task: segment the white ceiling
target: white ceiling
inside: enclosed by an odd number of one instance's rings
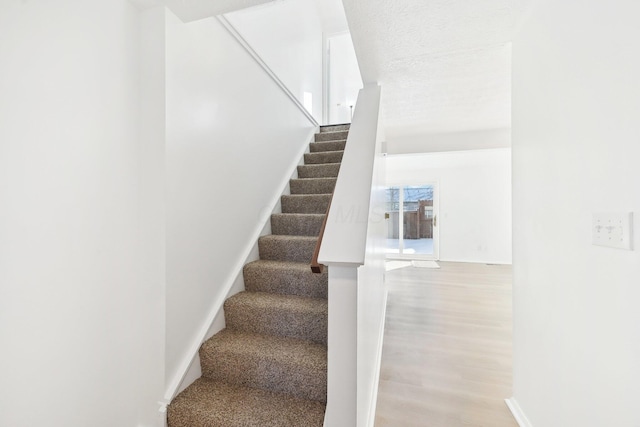
[[[383,114],[387,139],[423,133],[441,133],[510,127],[510,42],[513,17],[512,0],[343,0],[344,7],[364,82],[378,82],[383,87]]]

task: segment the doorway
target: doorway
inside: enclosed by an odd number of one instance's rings
[[[415,259],[423,259],[438,260],[438,243],[437,188],[436,182],[420,185],[393,186],[386,189],[386,211],[385,216],[387,225],[386,258]]]
[[[325,115],[325,123],[330,124],[350,123],[352,118],[358,94],[363,85],[355,52],[349,31],[327,37],[326,42],[327,47],[325,65],[326,90],[325,97],[326,106]]]

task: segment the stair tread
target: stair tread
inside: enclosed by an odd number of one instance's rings
[[[291,194],[329,194],[334,190],[337,179],[336,177],[313,177],[311,178],[295,178],[290,180],[290,188]]]
[[[297,169],[299,178],[324,177],[337,177],[341,164],[342,163],[323,163],[321,164],[312,164],[300,165]]]
[[[307,154],[311,154],[319,156],[329,154],[338,154],[336,153],[343,154],[344,152],[344,150],[332,150],[330,151],[320,151],[316,153],[304,153]],[[330,142],[336,142],[334,141],[323,141],[321,142],[314,142],[314,144],[320,144]]]
[[[292,295],[258,292],[248,292],[244,291],[234,295],[225,301],[225,307],[232,306],[241,307],[245,309],[264,309],[275,310],[273,309],[316,314],[322,314],[326,313],[327,305],[327,299],[313,298]]]
[[[300,167],[304,167],[317,168],[333,166],[339,166],[342,164],[339,162],[335,162],[333,163],[314,164],[302,165],[297,166]],[[306,153],[309,154],[319,154],[317,153]]]
[[[259,334],[228,329],[224,329],[202,344],[202,350],[207,351],[222,352],[238,354],[247,354],[262,358],[277,360],[290,361],[294,364],[322,368],[326,368],[326,346],[306,340],[277,336]]]
[[[277,235],[271,234],[269,235],[261,236],[258,240],[267,240],[290,241],[316,241],[318,236],[312,236],[290,235]]]
[[[299,426],[322,427],[326,408],[324,403],[317,401],[297,398],[287,394],[229,384],[205,378],[200,378],[176,397],[168,409],[169,427],[209,427],[213,426],[236,427],[284,427]]]
[[[344,139],[340,139],[325,141],[314,141],[309,144],[313,145],[317,145],[319,146],[325,144],[330,145],[328,144],[335,143],[346,143],[347,139],[348,138],[342,138]],[[330,132],[326,132],[322,134],[327,134]]]
[[[322,130],[318,133],[325,134],[340,134],[348,132],[348,130],[344,129],[346,130],[328,130],[322,131]]]
[[[275,213],[271,215],[274,216],[278,216],[296,218],[322,218],[326,215],[324,214],[308,213]]]
[[[258,243],[259,254],[261,259],[280,260],[284,260],[300,262],[310,262],[314,252],[318,237],[314,236],[284,235],[273,235],[260,236]]]
[[[250,291],[260,291],[265,292],[291,294],[327,299],[328,281],[327,267],[322,274],[313,274],[308,263],[286,261],[264,260],[257,260],[245,265],[243,271],[244,280],[246,289]]]
[[[326,299],[305,297],[301,296],[260,292],[248,292],[244,291],[237,294],[226,300],[224,305],[226,325],[228,329],[271,335],[290,337],[322,343],[327,343],[327,321],[328,305]]]
[[[294,198],[312,198],[327,197],[331,197],[333,193],[321,193],[317,194],[295,194],[285,195],[281,197]]]
[[[311,273],[310,267],[308,263],[291,261],[269,260],[260,259],[249,263],[244,266],[248,269],[282,271],[290,272],[296,274],[313,274],[310,276],[319,278],[327,275],[328,268],[325,268],[322,274]]]
[[[285,392],[303,398],[326,401],[327,377],[327,345],[305,340],[280,336],[259,334],[225,328],[201,345],[200,352],[202,376],[244,386],[262,388],[278,392]]]
[[[304,178],[293,178],[292,181],[298,181],[307,182],[318,181],[335,182],[337,178],[335,177],[306,177]]]
[[[329,164],[340,163],[344,154],[344,150],[340,150],[336,151],[327,151],[304,153],[304,159],[305,165],[314,164]]]
[[[295,271],[305,271],[305,272],[309,269],[309,265],[307,263],[299,262],[287,261],[265,260],[255,260],[245,265],[248,266],[254,266],[262,268],[266,268],[283,269]],[[293,215],[307,215],[305,214],[290,214]]]
[[[349,130],[336,130],[334,131],[330,131],[320,132],[315,134],[314,142],[328,141],[332,141],[337,140],[346,139],[349,132]]]
[[[310,152],[319,152],[340,151],[344,151],[346,147],[346,140],[338,140],[334,141],[318,142],[313,142],[309,144]]]
[[[285,195],[281,197],[282,211],[285,213],[305,213],[322,214],[326,213],[331,197],[331,193],[321,193],[319,194],[299,194]]]
[[[306,214],[304,213],[280,213],[271,215],[271,230],[273,235],[293,235],[318,236],[324,220],[325,214],[313,213]]]
[[[341,127],[348,129],[350,128],[351,123],[334,123],[336,124],[331,124],[321,125],[320,128],[320,132],[331,132],[331,130],[329,129]]]

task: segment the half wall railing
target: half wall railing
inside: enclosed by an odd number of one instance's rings
[[[381,88],[375,83],[364,87],[359,94],[336,186],[326,220],[323,237],[318,256],[318,263],[328,267],[329,285],[328,356],[328,397],[325,427],[367,427],[373,425],[386,301],[384,282],[384,256],[383,252],[385,224],[382,191],[384,158],[382,154],[382,139],[380,129],[380,108]]]

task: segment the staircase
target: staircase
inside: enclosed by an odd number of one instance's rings
[[[168,407],[168,427],[266,427],[323,426],[327,395],[327,273],[313,274],[310,269],[310,263],[336,181],[346,141],[349,125],[323,126],[310,145],[310,153],[304,154],[304,165],[298,166],[298,178],[290,181],[290,195],[281,196],[282,213],[271,216],[272,235],[261,236],[258,242],[260,259],[244,266],[245,291],[230,297],[224,304],[226,328],[205,342],[199,350],[202,376],[177,396]]]

